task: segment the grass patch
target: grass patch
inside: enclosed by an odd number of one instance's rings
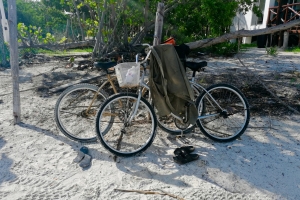
[[[300,53],[300,47],[290,47],[285,50],[285,51],[289,52]]]
[[[71,53],[91,53],[93,50],[93,48],[83,48],[77,49],[59,50],[50,50],[38,48],[25,48],[20,51],[20,55],[31,54],[38,54],[55,55],[67,55]]]
[[[93,48],[86,48],[82,49],[70,49],[69,52],[80,52],[78,53],[82,52],[86,52],[90,53],[93,52]]]
[[[249,44],[241,44],[240,47],[243,48],[250,48],[257,47],[257,44],[256,43],[253,43]]]

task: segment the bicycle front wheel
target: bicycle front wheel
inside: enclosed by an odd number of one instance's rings
[[[54,115],[55,121],[58,127],[63,134],[69,138],[76,141],[83,143],[93,143],[97,142],[97,138],[95,132],[95,127],[94,122],[97,111],[100,106],[108,96],[104,91],[98,91],[98,87],[94,85],[86,84],[79,84],[70,87],[63,92],[59,97],[56,103],[55,108]]]
[[[197,124],[203,134],[213,140],[221,142],[228,142],[234,140],[242,135],[246,129],[249,123],[250,116],[249,105],[245,97],[236,87],[226,84],[217,84],[211,86],[205,91],[197,98],[196,103],[199,115],[197,122]]]
[[[133,93],[120,93],[112,96],[103,103],[96,116],[96,134],[103,146],[112,153],[118,156],[126,157],[135,155],[144,151],[151,145],[155,137],[157,124],[156,117],[152,107],[143,97],[138,102],[138,95]]]

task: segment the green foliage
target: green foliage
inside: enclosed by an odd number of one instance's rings
[[[67,39],[64,35],[59,42],[61,45],[61,43],[65,43],[67,40]]]
[[[28,38],[30,38],[31,42],[34,43],[40,43],[47,44],[54,43],[55,41],[55,37],[50,33],[46,33],[45,37],[42,36],[42,31],[40,27],[38,29],[36,26],[32,26],[32,25],[27,26],[23,23],[19,23],[17,26],[17,28],[19,35],[18,42],[30,42]]]
[[[21,38],[30,37],[33,42],[38,42],[48,44],[57,41],[61,43],[78,40],[78,35],[81,34],[80,28],[83,27],[84,35],[90,37],[95,37],[99,31],[101,38],[97,41],[107,48],[112,48],[114,44],[122,44],[126,45],[130,42],[134,42],[137,37],[145,25],[152,25],[156,15],[157,4],[161,0],[148,0],[149,4],[147,9],[146,0],[132,0],[128,1],[111,0],[107,0],[107,9],[103,8],[105,0],[43,0],[37,1],[17,0],[18,23],[23,25],[18,26]],[[164,40],[170,36],[175,36],[177,44],[218,36],[229,32],[232,21],[237,12],[245,13],[252,9],[259,14],[259,8],[252,4],[258,0],[194,0],[184,1],[164,0],[165,9],[174,8],[164,16],[164,23],[163,34]],[[153,40],[153,26],[147,31],[147,35],[142,37],[150,44]],[[229,46],[224,46],[216,52],[222,52],[231,51]],[[103,27],[99,30],[99,26],[103,15]],[[70,27],[66,29],[67,19],[70,23]],[[145,15],[145,9],[148,10],[148,16]],[[138,42],[146,42],[141,40]]]
[[[27,26],[23,23],[19,23],[17,26],[18,32],[22,39],[23,38],[30,36],[30,38],[37,40],[37,41],[42,39],[42,34],[41,36],[42,32],[41,29],[31,25]],[[18,41],[21,42],[21,40]]]
[[[278,52],[276,47],[269,47],[271,48],[266,47],[266,49],[267,55],[274,56],[274,57],[278,55]]]
[[[27,25],[28,27],[29,25],[36,26],[41,26],[45,24],[44,21],[44,8],[43,4],[39,1],[30,1],[20,0],[16,0],[17,12],[17,23],[23,23]]]
[[[239,4],[235,1],[231,1],[217,0],[212,1],[210,0],[202,0],[202,5],[201,3],[202,14],[207,20],[207,24],[210,28],[210,35],[214,36],[218,36],[223,34],[227,32],[228,31],[228,27],[232,24],[232,20],[236,15],[236,10]]]
[[[51,33],[47,33],[45,38],[43,38],[43,42],[46,44],[49,44],[55,42],[55,38]]]
[[[257,8],[252,4],[258,0],[241,0],[237,1],[225,0],[189,0],[188,3],[183,4],[179,4],[167,17],[164,22],[164,27],[165,39],[172,35],[175,36],[177,43],[183,43],[213,37],[219,36],[229,32],[231,24],[233,19],[236,15],[236,12],[246,13],[254,7]]]
[[[0,48],[0,55],[1,53],[0,60],[0,67],[1,65],[1,64],[5,63],[8,64],[10,60],[10,58],[9,47],[7,43],[4,43],[3,48],[4,46],[3,51],[5,52],[2,52],[2,48]],[[5,61],[5,62],[1,59],[4,57]],[[5,65],[4,67],[6,67]],[[4,56],[3,55],[4,53]]]

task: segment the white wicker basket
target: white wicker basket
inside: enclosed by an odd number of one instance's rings
[[[118,82],[120,87],[135,87],[139,85],[140,75],[140,64],[138,63],[132,62],[129,62],[125,63],[121,63],[115,66],[115,70]]]

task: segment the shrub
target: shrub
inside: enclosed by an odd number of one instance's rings
[[[278,55],[278,52],[276,47],[272,47],[268,48],[266,46],[266,49],[267,55],[276,56]]]
[[[232,56],[238,52],[238,43],[225,42],[223,43],[217,44],[207,48],[204,50],[207,51],[209,53],[213,54],[211,55],[222,56],[230,57]]]

